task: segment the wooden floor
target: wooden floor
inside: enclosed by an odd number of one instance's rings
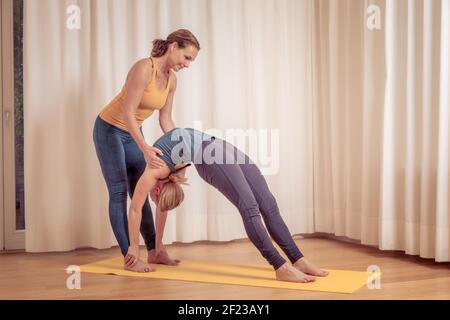
[[[104,250],[84,249],[63,253],[45,253],[39,254],[23,253],[0,253],[0,299],[181,299],[298,299],[450,299],[450,263],[437,263],[431,260],[406,255],[400,252],[388,252],[357,244],[322,238],[301,238],[295,237],[296,241],[304,254],[310,261],[324,268],[365,271],[369,265],[377,265],[382,269],[381,289],[370,289],[364,287],[352,294],[344,294],[226,285],[114,276],[115,275],[81,274],[81,290],[70,290],[66,288],[67,275],[65,269],[68,265],[80,265],[120,255],[118,247]],[[236,263],[266,263],[251,243],[246,240],[241,240],[224,243],[208,242],[199,242],[191,244],[175,244],[168,247],[169,253],[176,258],[206,260],[213,262]]]

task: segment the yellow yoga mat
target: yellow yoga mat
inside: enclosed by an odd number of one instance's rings
[[[155,272],[143,273],[138,273],[127,271],[123,269],[123,257],[118,257],[111,259],[103,260],[80,266],[81,272],[117,275],[159,279],[176,280],[238,285],[301,290],[330,292],[341,293],[353,293],[379,274],[365,272],[341,270],[332,270],[326,269],[331,273],[326,277],[316,277],[316,281],[311,283],[294,283],[275,280],[275,273],[273,269],[270,265],[249,265],[223,264],[200,261],[184,260],[177,266],[152,265],[156,270]]]

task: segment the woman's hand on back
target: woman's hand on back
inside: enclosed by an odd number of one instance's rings
[[[163,168],[165,165],[164,161],[157,155],[163,155],[162,151],[157,148],[151,146],[147,146],[144,151],[144,157],[146,162],[151,168],[156,169]]]

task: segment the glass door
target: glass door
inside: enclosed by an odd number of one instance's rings
[[[23,123],[23,95],[22,84],[23,80],[22,55],[23,21],[23,0],[1,0],[1,27],[2,41],[1,54],[2,82],[2,111],[3,115],[2,128],[2,144],[3,160],[2,167],[3,187],[2,191],[3,227],[3,243],[2,248],[7,250],[24,249],[25,245],[25,221],[24,198],[24,180]]]

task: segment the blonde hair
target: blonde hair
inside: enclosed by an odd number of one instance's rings
[[[200,50],[200,45],[197,39],[189,30],[185,29],[180,29],[174,32],[173,32],[168,36],[166,40],[160,39],[155,39],[153,42],[153,48],[151,54],[152,57],[160,57],[164,55],[167,51],[168,47],[171,43],[176,42],[180,48],[184,48],[190,46],[194,46],[198,50]]]
[[[179,206],[184,199],[184,192],[181,186],[177,183],[171,182],[166,182],[162,187],[161,191],[159,195],[157,204],[161,211],[166,211],[171,210]]]

